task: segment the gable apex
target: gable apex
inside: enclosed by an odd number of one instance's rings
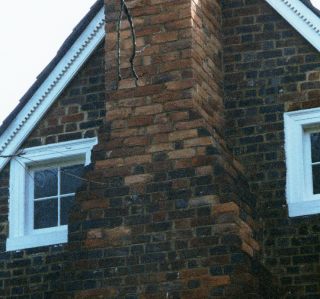
[[[104,26],[105,20],[103,1],[98,0],[93,6],[89,12],[76,27],[73,32],[62,45],[56,56],[43,71],[38,77],[37,80],[20,101],[18,105],[4,122],[0,128],[0,155],[4,156],[0,160],[0,170],[2,169],[19,148],[61,93],[77,73],[104,38],[105,34]]]

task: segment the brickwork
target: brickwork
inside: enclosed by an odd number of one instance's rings
[[[71,298],[180,299],[314,298],[319,297],[319,217],[288,219],[284,195],[285,173],[282,112],[317,106],[320,57],[294,30],[263,1],[239,0],[153,0],[127,1],[134,21],[138,51],[135,66],[139,78],[137,86],[132,78],[129,60],[132,48],[129,23],[123,18],[121,30],[121,82],[117,78],[117,24],[120,5],[119,0],[106,0],[106,41],[90,59],[28,139],[24,146],[28,147],[87,137],[98,136],[99,144],[94,148],[92,165],[86,174],[87,181],[77,193],[77,202],[70,215],[69,244],[5,253],[4,248],[8,227],[8,167],[1,173],[0,202],[1,215],[0,232],[0,298]],[[273,273],[281,290],[279,295],[268,270]]]
[[[102,124],[105,113],[104,70],[104,64],[103,60],[104,50],[102,43],[80,72],[76,76],[67,88],[62,93],[41,122],[38,124],[23,146],[24,147],[30,147],[72,140],[97,136],[99,128]]]
[[[227,119],[226,132],[230,147],[245,167],[252,191],[258,196],[260,221],[262,225],[263,262],[278,280],[281,291],[280,298],[320,298],[319,257],[319,216],[289,218],[285,198],[285,178],[286,174],[284,148],[283,112],[308,108],[319,107],[319,78],[320,56],[307,42],[264,1],[223,1],[224,66],[225,74],[224,84],[225,88],[225,102]]]
[[[144,298],[148,299],[177,298],[272,298],[271,290],[263,293],[258,277],[262,277],[271,284],[269,275],[253,259],[260,247],[255,240],[255,227],[252,209],[256,201],[249,191],[243,176],[241,167],[226,150],[222,133],[223,121],[221,55],[221,40],[220,27],[221,11],[218,1],[156,0],[128,1],[134,20],[139,54],[135,64],[139,77],[138,86],[133,82],[129,62],[131,39],[128,23],[123,20],[121,35],[121,73],[123,78],[118,85],[117,74],[117,31],[116,26],[119,13],[119,1],[107,0],[106,5],[106,105],[107,115],[99,136],[99,145],[94,148],[95,167],[87,175],[88,180],[96,181],[78,194],[78,206],[71,218],[69,250],[79,252],[68,264],[61,282],[62,296],[70,298]],[[213,16],[207,11],[216,11]]]
[[[72,81],[40,123],[22,147],[30,147],[63,141],[95,136],[105,114],[104,67],[103,58],[105,45],[101,44]],[[64,262],[69,258],[64,246],[49,246],[13,252],[5,252],[5,243],[8,236],[8,207],[9,165],[0,173],[0,208],[1,212],[0,223],[0,298],[51,298],[55,296],[57,288],[61,288],[58,282]]]

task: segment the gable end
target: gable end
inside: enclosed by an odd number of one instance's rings
[[[0,137],[0,155],[5,156],[12,156],[19,148],[58,97],[67,85],[76,74],[103,39],[105,35],[104,24],[104,8],[101,8],[96,15],[73,44],[48,76],[35,92],[30,99],[7,127]],[[0,161],[0,171],[6,164],[10,158],[2,158]]]

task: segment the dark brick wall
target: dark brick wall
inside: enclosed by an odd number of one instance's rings
[[[97,130],[100,125],[105,114],[104,65],[104,47],[103,42],[95,51],[80,71],[63,92],[50,110],[40,122],[22,147],[28,147],[81,138],[97,136]],[[43,247],[12,252],[5,252],[5,244],[8,233],[8,195],[9,165],[0,173],[0,280],[0,298],[23,298],[42,299],[55,297],[61,285],[58,281],[62,270],[64,266],[74,253],[65,251],[65,246],[60,245]]]
[[[258,197],[259,209],[258,209],[261,226],[262,254],[263,263],[274,275],[281,289],[280,298],[320,298],[319,241],[320,235],[319,216],[289,218],[285,197],[285,178],[286,174],[284,148],[283,112],[292,110],[319,107],[319,78],[320,54],[264,1],[232,0],[223,2],[224,67],[225,75],[224,85],[225,91],[226,121],[226,133],[229,145],[235,155],[245,166],[251,189]]]
[[[104,60],[103,62],[104,50],[102,43],[95,51],[89,59],[69,85],[62,93],[28,138],[23,147],[29,147],[72,140],[97,136],[98,129],[102,124],[105,113],[104,68]]]

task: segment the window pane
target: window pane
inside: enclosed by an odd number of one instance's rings
[[[319,162],[320,160],[320,132],[318,133],[314,133],[310,134],[311,142],[312,160],[312,162]]]
[[[57,197],[53,199],[44,200],[36,201],[34,203],[34,229],[39,229],[44,228],[53,227],[58,225],[58,202]]]
[[[84,166],[82,165],[72,165],[74,166],[62,167],[61,170],[61,194],[63,194],[74,193],[80,186],[83,181],[81,180],[82,174],[83,176]]]
[[[320,192],[320,165],[313,165],[312,169],[313,181],[313,193],[315,194],[319,194]]]
[[[65,225],[68,224],[68,220],[69,212],[74,203],[74,196],[70,196],[70,197],[61,198],[61,215],[60,222],[61,220],[61,225]]]
[[[35,171],[34,178],[34,198],[41,198],[45,197],[56,196],[58,191],[58,187],[57,189],[58,184],[57,173],[57,169],[51,168],[53,169],[50,169]]]

